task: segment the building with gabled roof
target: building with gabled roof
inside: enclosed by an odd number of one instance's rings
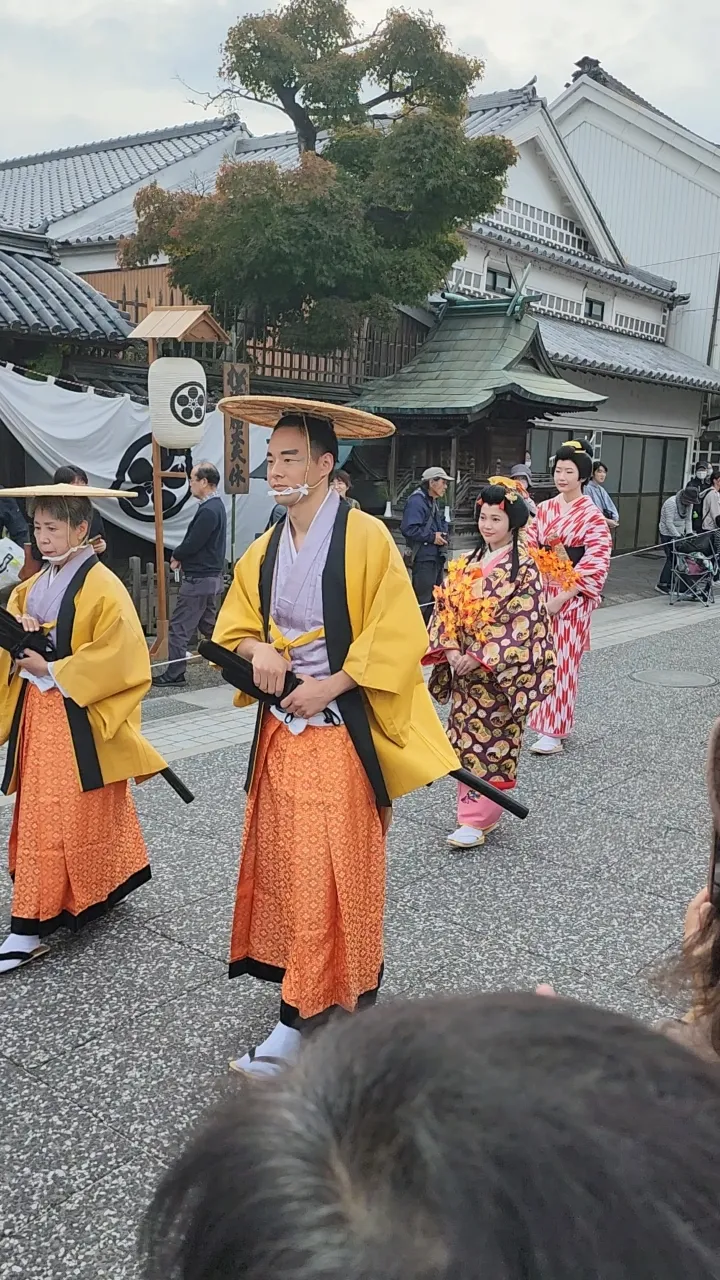
[[[469,136],[508,136],[519,152],[499,208],[465,232],[466,252],[447,282],[450,291],[473,299],[504,298],[522,277],[535,297],[538,339],[556,369],[578,388],[574,434],[590,434],[611,468],[609,486],[622,512],[618,550],[653,543],[662,498],[682,485],[708,394],[720,393],[720,380],[703,356],[677,340],[695,307],[696,293],[683,274],[648,258],[640,231],[659,214],[653,201],[641,201],[634,209],[635,237],[628,237],[563,134],[562,117],[539,96],[534,83],[469,99],[465,127]],[[185,301],[171,285],[163,261],[132,272],[119,270],[116,260],[117,240],[135,229],[133,202],[138,190],[152,180],[169,190],[211,189],[222,162],[271,161],[286,169],[298,164],[297,142],[293,131],[252,138],[237,116],[17,160],[0,166],[0,192],[25,221],[42,215],[63,262],[140,321],[149,307]],[[496,444],[502,432],[517,461],[530,456],[538,485],[549,484],[549,459],[567,431],[546,402],[540,417],[510,433],[501,394],[481,424],[467,424],[457,433],[418,431],[406,417],[394,446],[394,497],[399,500],[430,462],[457,465],[458,493],[479,480],[486,456],[513,458]],[[314,358],[274,351],[269,344],[251,349],[258,391],[281,383],[346,398],[355,392],[370,396],[373,376],[397,375],[435,323],[432,305],[427,314],[401,313],[401,337],[396,344],[370,334],[356,352]],[[599,84],[597,69],[587,68],[568,92],[587,81],[600,92],[624,98],[617,88]],[[647,112],[653,109],[625,90],[627,110]],[[476,363],[483,368],[488,353],[478,345]],[[387,469],[376,449],[375,476]],[[480,325],[472,341],[481,344]]]

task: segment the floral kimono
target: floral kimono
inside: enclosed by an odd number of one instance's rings
[[[505,547],[483,565],[473,556],[451,562],[445,583],[438,589],[436,605],[430,628],[430,649],[424,663],[433,667],[429,685],[431,694],[441,704],[450,704],[447,735],[463,766],[500,789],[512,789],[516,784],[518,760],[527,716],[553,689],[555,660],[540,574],[521,541],[517,579],[511,577],[512,546]],[[500,807],[459,785],[458,817],[461,825],[488,829],[499,821]],[[456,676],[448,663],[447,650],[455,648],[476,658],[482,664],[466,676]]]
[[[605,518],[589,497],[583,495],[570,504],[560,496],[540,503],[536,520],[528,530],[527,540],[529,548],[544,548],[562,544],[573,568],[580,590],[552,620],[554,642],[557,653],[557,676],[552,696],[533,713],[530,727],[541,734],[556,738],[569,737],[573,727],[580,665],[583,654],[590,648],[591,615],[600,603],[610,564],[612,541]],[[564,586],[550,575],[545,580],[549,595],[557,594]]]

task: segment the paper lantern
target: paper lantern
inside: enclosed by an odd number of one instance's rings
[[[149,366],[148,387],[151,430],[159,445],[164,448],[180,450],[190,449],[199,442],[204,432],[207,401],[207,388],[205,371],[200,363],[193,359],[177,357],[160,357]]]

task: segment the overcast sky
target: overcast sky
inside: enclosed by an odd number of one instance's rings
[[[216,89],[219,50],[228,27],[241,14],[273,7],[247,0],[0,0],[0,159],[201,119],[204,112],[181,81],[207,93]],[[720,144],[719,0],[557,0],[552,4],[531,0],[484,4],[478,0],[417,0],[410,8],[432,9],[442,18],[457,49],[486,59],[485,90],[519,86],[537,74],[539,92],[552,101],[570,78],[574,62],[584,54],[599,58],[605,68],[677,121]],[[282,130],[289,126],[284,115],[269,109],[242,103],[238,109],[253,133]],[[375,0],[355,0],[353,10],[366,25],[373,24],[389,5]]]

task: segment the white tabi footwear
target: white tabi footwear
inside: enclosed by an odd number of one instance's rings
[[[449,836],[447,838],[447,842],[450,847],[464,850],[477,848],[482,846],[485,842],[485,836],[482,830],[466,826],[461,826]]]
[[[563,753],[563,744],[561,739],[553,738],[546,735],[541,735],[529,748],[530,752],[537,755],[550,755]]]

